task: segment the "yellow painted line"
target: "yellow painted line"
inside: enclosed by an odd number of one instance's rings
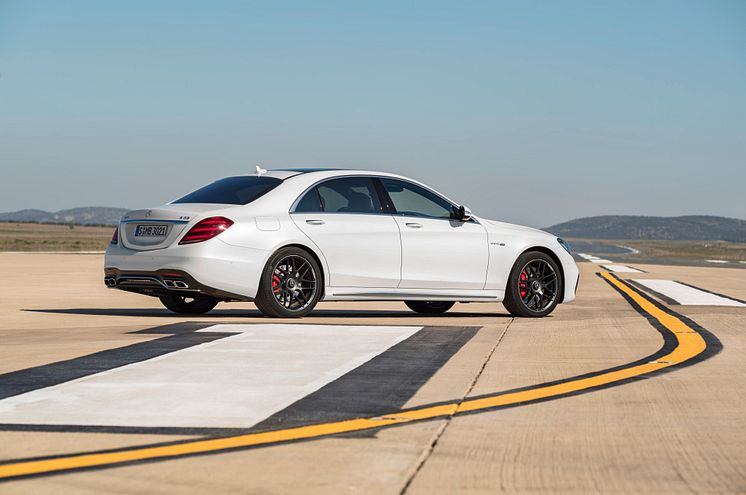
[[[677,344],[670,353],[653,362],[641,364],[584,378],[573,379],[552,385],[542,386],[522,391],[499,393],[486,397],[466,400],[405,411],[399,411],[379,417],[357,419],[220,438],[189,440],[171,445],[135,447],[117,452],[78,454],[50,459],[22,461],[0,465],[0,480],[19,477],[115,465],[130,462],[162,459],[293,441],[316,438],[330,435],[391,426],[463,413],[472,412],[560,396],[622,381],[684,362],[697,356],[707,348],[704,338],[680,319],[662,310],[648,299],[607,272],[602,272],[601,276],[629,297],[645,312],[657,320],[675,336]]]
[[[521,402],[532,401],[606,385],[652,372],[681,363],[695,357],[704,351],[707,345],[703,337],[678,318],[669,314],[614,277],[610,276],[608,272],[602,272],[601,276],[623,292],[633,300],[647,313],[656,319],[667,329],[675,335],[677,342],[676,347],[668,354],[659,358],[656,362],[642,364],[590,377],[573,380],[554,385],[479,399],[465,401],[459,405],[457,413],[508,405]]]

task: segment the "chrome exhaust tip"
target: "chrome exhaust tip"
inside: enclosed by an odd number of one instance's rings
[[[117,283],[115,278],[113,277],[105,277],[104,282],[105,280],[105,285],[108,287],[112,287],[116,286]]]
[[[186,282],[179,280],[164,279],[163,283],[167,288],[174,289],[187,289],[190,287],[189,286]]]

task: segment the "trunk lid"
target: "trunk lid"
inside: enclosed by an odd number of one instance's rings
[[[119,235],[120,243],[126,248],[141,251],[162,249],[171,245],[184,233],[187,226],[195,217],[200,216],[207,211],[216,209],[216,204],[171,204],[149,209],[133,210],[124,215],[120,222]]]

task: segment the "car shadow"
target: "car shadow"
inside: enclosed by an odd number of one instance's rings
[[[65,308],[55,309],[22,309],[22,311],[37,313],[81,315],[100,316],[181,318],[192,319],[196,317],[210,319],[218,319],[244,317],[275,319],[266,316],[257,310],[214,310],[206,314],[198,315],[186,315],[176,314],[165,309],[149,308]],[[494,312],[455,312],[432,315],[420,314],[409,311],[383,310],[351,310],[319,309],[304,317],[304,320],[319,318],[463,318],[490,317],[510,317],[508,313]]]

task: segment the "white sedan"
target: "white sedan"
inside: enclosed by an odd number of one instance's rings
[[[167,308],[178,313],[197,314],[212,310],[219,301],[253,301],[264,314],[277,317],[299,317],[308,314],[319,301],[358,300],[403,301],[415,312],[434,314],[445,312],[457,302],[501,302],[512,315],[531,317],[546,316],[560,303],[574,301],[579,273],[568,246],[559,238],[539,230],[473,216],[469,209],[415,180],[388,173],[351,170],[310,169],[258,170],[256,174],[222,178],[164,206],[128,212],[121,220],[108,247],[105,260],[105,282],[108,287],[158,297]]]

